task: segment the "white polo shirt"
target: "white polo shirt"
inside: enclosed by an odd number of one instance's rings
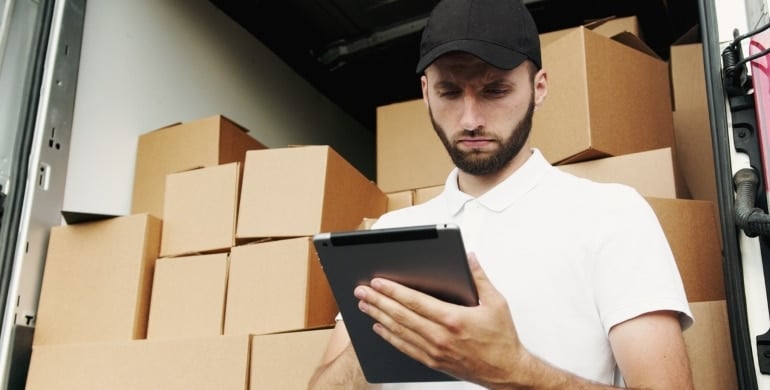
[[[506,297],[521,341],[530,352],[555,366],[587,379],[607,384],[616,383],[616,365],[607,336],[614,325],[648,312],[660,310],[678,310],[683,328],[690,326],[692,319],[682,282],[670,248],[654,212],[642,196],[628,185],[597,183],[571,175],[551,166],[536,148],[524,165],[503,182],[478,198],[474,198],[458,190],[456,169],[449,175],[443,193],[426,203],[390,212],[379,218],[373,228],[379,228],[452,222],[461,227],[466,249],[474,252],[493,285]],[[391,384],[384,387],[391,389],[419,388],[462,389],[479,388],[471,383],[447,383]]]

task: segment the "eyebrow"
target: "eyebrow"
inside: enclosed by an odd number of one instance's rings
[[[454,88],[459,86],[456,83],[448,81],[442,80],[444,81],[439,81],[433,86],[436,88]]]
[[[504,85],[510,85],[515,86],[516,82],[503,78],[496,78],[489,81],[483,83],[483,87],[495,86]],[[441,89],[439,88],[456,88],[459,86],[455,83],[447,80],[437,81],[433,88]]]

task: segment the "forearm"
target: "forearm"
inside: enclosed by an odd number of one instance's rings
[[[317,368],[309,384],[309,389],[372,389],[379,388],[367,383],[354,352],[352,345],[348,345],[334,360]]]
[[[553,366],[542,360],[532,355],[527,355],[518,366],[519,370],[511,374],[508,379],[501,383],[493,383],[484,385],[491,390],[520,390],[524,389],[533,390],[547,390],[564,389],[587,390],[596,390],[619,389],[618,387],[603,384],[590,381]]]

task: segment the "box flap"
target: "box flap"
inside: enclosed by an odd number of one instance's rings
[[[97,221],[113,218],[120,216],[121,215],[107,214],[102,214],[86,212],[81,212],[62,210],[61,214],[67,224],[70,225],[81,223]]]
[[[699,43],[701,42],[700,26],[696,24],[685,33],[673,42],[671,46]]]
[[[590,29],[605,36],[610,37],[623,32],[629,32],[643,40],[644,38],[642,32],[641,32],[638,20],[636,16],[618,17],[613,16],[600,19],[587,23],[585,26]]]
[[[629,32],[622,32],[611,37],[612,39],[625,45],[633,48],[649,55],[655,58],[661,58],[654,51],[637,36]]]
[[[617,18],[618,17],[614,15],[606,17],[592,20],[590,20],[585,23],[584,22],[584,27],[588,28],[589,29],[594,29],[599,26],[609,21]]]

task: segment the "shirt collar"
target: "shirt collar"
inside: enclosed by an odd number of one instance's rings
[[[537,148],[533,148],[531,155],[524,164],[506,179],[476,199],[481,204],[485,207],[496,212],[504,210],[537,185],[543,175],[553,168]],[[459,190],[457,179],[459,170],[456,168],[451,171],[446,181],[444,191],[448,215],[455,215],[459,213],[467,202],[473,200],[473,197]]]

